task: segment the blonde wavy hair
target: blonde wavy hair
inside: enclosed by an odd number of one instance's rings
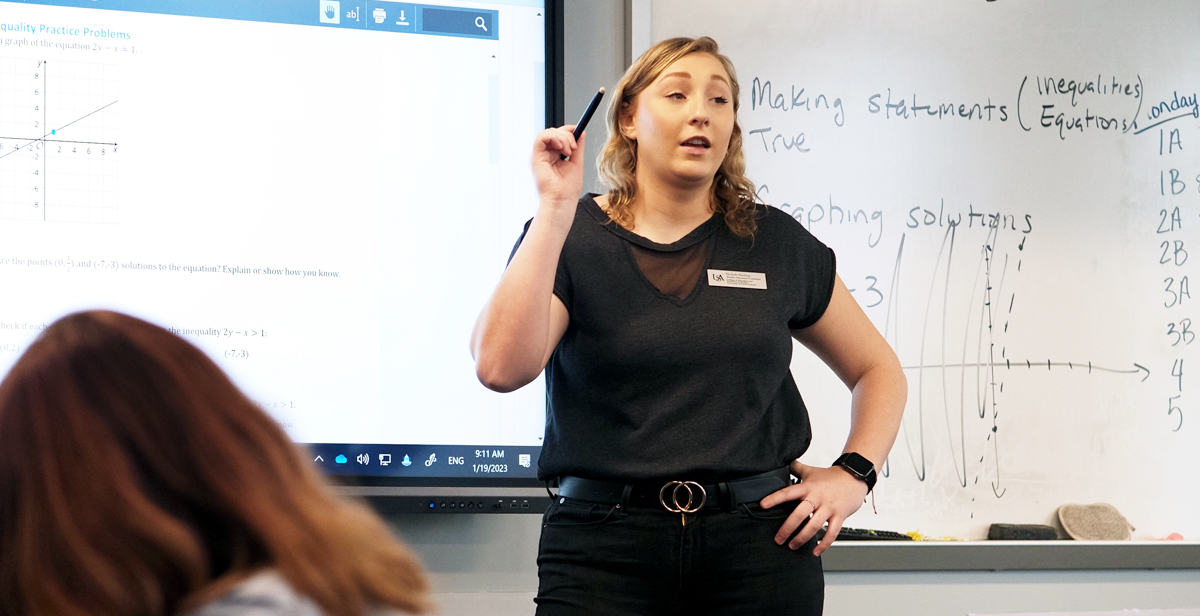
[[[720,61],[729,76],[735,115],[735,119],[728,149],[712,183],[711,206],[714,212],[721,214],[732,232],[741,237],[752,238],[757,228],[758,203],[754,185],[745,175],[745,159],[742,149],[742,131],[736,117],[739,106],[739,87],[732,62],[719,52],[718,44],[711,37],[689,38],[682,37],[664,40],[651,47],[636,60],[617,84],[608,109],[607,120],[609,137],[597,161],[598,174],[609,188],[607,211],[611,220],[628,228],[633,223],[631,208],[636,196],[637,142],[622,133],[620,126],[622,116],[631,111],[639,95],[648,87],[672,64],[684,56],[695,53],[707,53]]]

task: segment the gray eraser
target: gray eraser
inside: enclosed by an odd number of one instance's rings
[[[988,540],[1054,540],[1058,539],[1056,530],[1052,526],[1033,524],[990,524],[988,535]]]

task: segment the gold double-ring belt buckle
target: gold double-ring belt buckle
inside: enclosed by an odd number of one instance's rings
[[[660,503],[669,512],[682,514],[695,513],[701,510],[706,503],[707,495],[702,485],[692,481],[670,481],[661,487],[659,497]],[[679,495],[681,490],[686,491],[686,502],[680,503]],[[672,500],[669,505],[665,498],[669,488],[671,492]],[[699,498],[696,504],[698,492]]]

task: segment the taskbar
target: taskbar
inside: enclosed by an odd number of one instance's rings
[[[364,444],[326,443],[301,443],[316,466],[326,475],[347,476],[433,478],[496,478],[535,479],[541,446],[479,445]]]

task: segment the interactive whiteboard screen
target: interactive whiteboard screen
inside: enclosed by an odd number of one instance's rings
[[[169,328],[204,350],[299,443],[310,444],[315,462],[328,473],[404,477],[534,477],[544,421],[544,390],[539,383],[505,397],[487,390],[476,381],[467,343],[475,317],[498,279],[515,239],[537,203],[527,162],[533,135],[545,126],[545,18],[542,2],[444,2],[434,5],[359,0],[240,3],[60,0],[0,3],[0,369],[4,374],[40,331],[63,314],[92,307],[125,311]]]

